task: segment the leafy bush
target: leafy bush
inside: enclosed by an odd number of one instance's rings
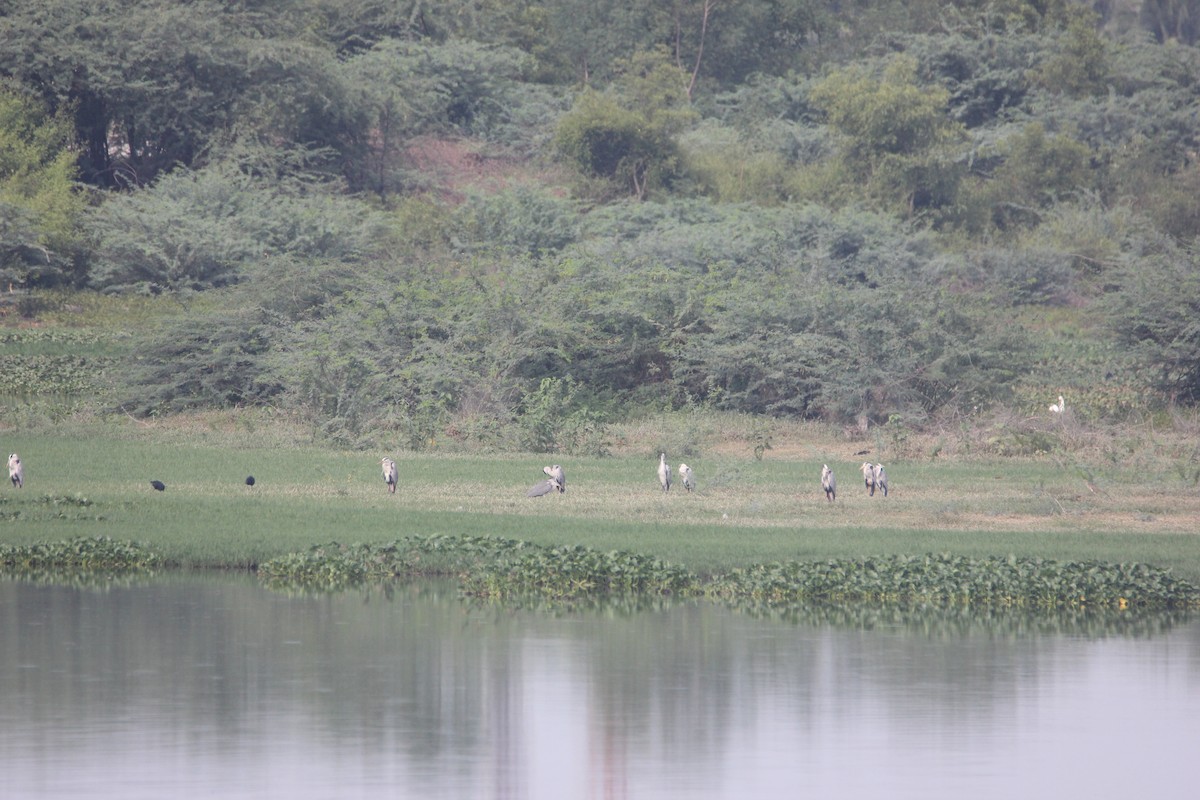
[[[132,352],[125,363],[124,395],[117,398],[118,407],[140,416],[196,408],[219,408],[263,403],[281,392],[282,388],[265,369],[264,357],[270,349],[272,325],[268,316],[260,309],[234,309],[226,311],[186,314],[166,324]]]
[[[383,233],[383,218],[352,201],[312,186],[290,186],[258,180],[238,165],[226,162],[198,171],[181,170],[169,174],[150,187],[110,198],[93,212],[90,220],[98,238],[92,284],[104,290],[186,291],[214,288],[238,282],[253,260],[279,253],[301,257],[355,260],[371,251]]]
[[[1151,385],[1172,399],[1190,404],[1200,401],[1200,329],[1195,321],[1200,317],[1200,274],[1194,254],[1178,252],[1130,260],[1120,272],[1120,291],[1106,296],[1104,307],[1110,313],[1114,332],[1145,369]]]
[[[624,185],[638,197],[642,196],[652,177],[657,173],[672,173],[676,154],[673,144],[644,129],[644,120],[635,113],[621,108],[614,100],[589,91],[580,97],[573,110],[561,119],[556,132],[555,145],[564,156],[586,175],[608,178]]]
[[[475,196],[468,199],[454,214],[454,240],[458,249],[467,252],[486,250],[502,250],[521,255],[535,255],[560,250],[578,238],[578,213],[573,203],[529,188],[518,188],[485,196]]]
[[[34,103],[0,84],[0,281],[7,286],[46,286],[75,278],[74,263],[80,258],[84,240],[81,224],[87,198],[75,191],[76,170],[75,155],[71,148],[72,129],[66,115],[49,116]]]

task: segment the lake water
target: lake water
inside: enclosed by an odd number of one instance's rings
[[[1195,796],[1200,752],[1200,623],[1194,615],[1078,619],[817,609],[767,619],[704,602],[572,612],[475,606],[458,599],[452,584],[424,581],[383,592],[294,597],[266,590],[248,576],[182,574],[125,585],[79,588],[0,580],[0,798],[65,798],[577,798],[1167,798]]]

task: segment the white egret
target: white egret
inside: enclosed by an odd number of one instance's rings
[[[1058,402],[1049,406],[1049,412],[1060,414],[1065,410],[1065,400],[1061,393],[1058,397]]]

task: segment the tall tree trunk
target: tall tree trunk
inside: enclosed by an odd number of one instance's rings
[[[708,24],[712,12],[719,0],[703,0],[701,25],[699,41],[695,60],[686,94],[690,103],[691,102],[701,66]]]

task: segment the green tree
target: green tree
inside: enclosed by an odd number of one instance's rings
[[[1052,92],[1078,96],[1103,93],[1107,89],[1111,68],[1111,58],[1108,45],[1099,32],[1096,14],[1089,9],[1077,8],[1070,12],[1066,28],[1059,37],[1059,43],[1053,54],[1041,66],[1039,72],[1040,83]]]
[[[1200,37],[1200,4],[1195,0],[1142,0],[1140,11],[1140,20],[1144,27],[1152,33],[1161,44],[1172,40],[1189,45],[1195,44]]]
[[[1120,290],[1109,295],[1103,305],[1120,343],[1130,351],[1145,370],[1151,385],[1171,400],[1189,404],[1200,402],[1200,270],[1195,255],[1177,251],[1168,251],[1156,255],[1129,259],[1120,275]]]
[[[948,91],[939,86],[922,86],[917,78],[915,58],[902,56],[894,58],[877,78],[862,68],[850,68],[834,73],[811,88],[810,100],[825,110],[830,124],[844,135],[845,144],[842,159],[852,173],[864,181],[868,195],[909,215],[919,209],[949,205],[954,200],[962,173],[953,147],[963,140],[962,126],[947,116]]]
[[[611,179],[627,186],[635,197],[642,200],[652,188],[669,185],[682,168],[676,135],[697,117],[686,99],[687,74],[670,63],[666,50],[659,49],[651,53],[640,53],[622,64],[612,91],[605,93],[588,90],[582,92],[571,110],[559,120],[555,135],[555,143],[559,151],[586,174]]]
[[[1041,211],[1062,200],[1093,187],[1096,179],[1090,164],[1091,152],[1087,146],[1064,134],[1048,134],[1040,122],[1032,122],[997,148],[1004,161],[995,170],[982,193],[991,209],[991,222],[1002,230],[1021,223],[1036,224],[1041,218]]]
[[[179,164],[194,165],[207,148],[237,126],[295,142],[322,144],[348,150],[361,139],[360,120],[346,114],[345,89],[333,76],[334,50],[307,35],[300,1],[284,3],[148,0],[100,4],[85,0],[12,0],[0,21],[0,74],[9,74],[37,92],[51,110],[70,109],[81,145],[80,164],[83,180],[103,186],[145,185],[161,172]]]
[[[72,277],[73,265],[81,258],[83,245],[82,216],[86,202],[83,194],[77,190],[75,158],[70,146],[72,139],[71,123],[67,115],[48,116],[38,103],[0,86],[0,279],[9,285],[43,285]]]

